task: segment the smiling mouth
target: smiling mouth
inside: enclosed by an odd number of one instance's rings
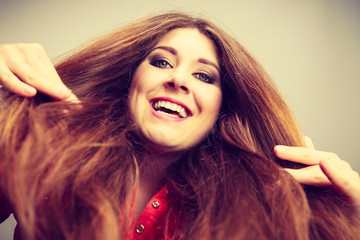
[[[186,118],[191,115],[190,114],[189,111],[182,106],[173,102],[168,101],[164,100],[155,100],[152,104],[152,106],[155,111],[164,113],[181,118]]]

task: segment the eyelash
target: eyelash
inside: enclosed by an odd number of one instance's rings
[[[213,84],[215,80],[214,79],[213,77],[205,73],[197,73],[193,74],[196,78],[203,82],[211,84]],[[200,78],[204,77],[207,79],[202,79]]]
[[[173,68],[173,67],[167,60],[160,58],[155,58],[150,61],[150,64],[155,67],[162,69]],[[201,73],[194,73],[193,76],[194,76],[201,81],[206,83],[213,84],[215,80],[213,77],[208,74],[199,72]],[[162,66],[159,64],[164,64],[167,66]]]
[[[172,65],[167,61],[161,58],[157,58],[150,61],[150,63],[151,65],[161,69],[172,68]],[[165,67],[158,64],[162,64],[165,63],[166,65]]]

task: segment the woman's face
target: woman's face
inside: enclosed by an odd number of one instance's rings
[[[217,52],[214,43],[196,29],[180,28],[171,31],[165,35],[135,71],[131,84],[129,94],[130,108],[136,123],[138,130],[152,148],[168,151],[180,151],[193,146],[201,141],[206,135],[216,120],[221,104],[222,98],[220,73]]]

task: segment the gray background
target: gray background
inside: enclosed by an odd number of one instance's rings
[[[119,0],[64,0],[60,1],[40,0],[0,0],[0,43],[27,42],[37,42],[42,44],[50,57],[54,58],[88,40],[123,24],[145,16],[170,10],[183,11],[204,17],[216,23],[238,39],[255,57],[265,68],[271,76],[288,102],[299,122],[304,134],[310,136],[318,149],[335,152],[343,159],[349,161],[355,170],[360,171],[359,147],[360,95],[360,0],[239,0],[235,1],[195,0],[153,0],[149,1],[133,0],[129,1]],[[10,220],[0,226],[0,240],[11,239],[14,221]]]

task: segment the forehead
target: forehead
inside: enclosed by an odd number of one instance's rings
[[[160,40],[156,46],[167,46],[172,47],[178,52],[186,54],[189,54],[189,56],[194,55],[194,57],[201,57],[218,63],[218,59],[217,50],[215,45],[212,40],[203,34],[196,28],[178,28],[171,31],[164,35]]]

